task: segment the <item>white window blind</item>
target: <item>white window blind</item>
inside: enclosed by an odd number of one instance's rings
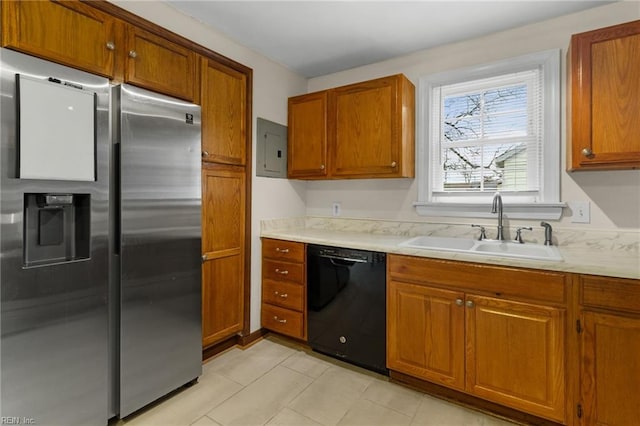
[[[537,69],[452,84],[433,87],[431,123],[435,123],[431,130],[431,139],[435,145],[431,168],[433,172],[433,193],[453,192],[538,191],[540,187],[543,129],[542,107],[543,103],[542,83],[543,70]]]

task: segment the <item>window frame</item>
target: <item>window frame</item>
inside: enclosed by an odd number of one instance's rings
[[[537,202],[530,202],[531,196],[523,193],[501,192],[503,198],[505,215],[511,218],[556,220],[560,219],[565,203],[560,202],[560,154],[561,150],[560,125],[560,49],[552,49],[485,64],[424,76],[419,79],[418,110],[418,151],[417,160],[418,200],[414,203],[417,213],[422,216],[443,216],[485,218],[495,217],[489,212],[493,193],[488,192],[478,193],[465,192],[434,196],[432,188],[431,157],[439,154],[431,138],[433,91],[434,87],[487,78],[529,70],[540,67],[543,71],[543,131],[541,176]],[[452,201],[441,201],[442,197]]]

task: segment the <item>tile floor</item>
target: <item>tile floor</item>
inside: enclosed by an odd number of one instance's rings
[[[512,423],[463,408],[389,382],[387,377],[343,363],[321,355],[304,351],[280,339],[268,337],[245,349],[233,348],[203,364],[203,373],[196,385],[176,392],[135,415],[117,422],[117,426],[152,426],[173,425],[177,426],[258,425],[289,425],[293,426],[316,425],[424,425],[453,426],[463,425],[486,426],[508,426]]]

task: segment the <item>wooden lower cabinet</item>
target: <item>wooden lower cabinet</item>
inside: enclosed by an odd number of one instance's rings
[[[466,391],[479,397],[543,417],[560,421],[564,421],[565,400],[565,309],[467,294],[466,299]]]
[[[387,365],[389,369],[464,392],[477,397],[531,414],[561,423],[565,422],[566,402],[566,308],[561,304],[543,304],[537,301],[513,300],[495,296],[498,291],[484,295],[475,293],[479,287],[490,291],[493,281],[498,289],[505,284],[500,282],[500,276],[512,276],[516,269],[482,266],[486,275],[477,276],[478,288],[470,288],[452,280],[451,284],[443,284],[445,275],[438,273],[432,282],[428,274],[429,266],[442,272],[449,267],[452,273],[447,276],[463,276],[475,265],[458,262],[434,261],[390,255],[388,259],[387,330]],[[532,279],[526,270],[519,270],[521,283]],[[539,292],[544,292],[544,282],[538,282]]]
[[[638,424],[640,400],[640,280],[619,279],[588,276],[580,276],[581,310],[580,320],[582,324],[581,341],[581,365],[580,378],[582,425],[596,425],[621,426]]]
[[[296,242],[268,239],[263,239],[262,246],[262,290],[261,325],[266,329],[298,339],[305,340],[307,336],[306,317],[306,257],[305,244]]]
[[[461,305],[456,305],[456,300],[464,300],[464,293],[391,280],[387,284],[388,327],[387,344],[387,367],[402,372],[464,391],[464,309]]]
[[[207,347],[244,330],[245,251],[245,212],[246,208],[245,173],[244,169],[225,166],[209,165],[203,168],[202,178],[203,194],[203,219],[202,242],[204,254],[202,296],[203,346]]]

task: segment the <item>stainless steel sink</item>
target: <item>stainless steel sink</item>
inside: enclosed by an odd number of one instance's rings
[[[553,261],[563,261],[562,257],[557,247],[530,243],[521,244],[517,242],[508,241],[486,240],[479,241],[467,238],[437,237],[427,236],[418,236],[398,244],[402,247],[443,251],[448,251],[482,255]]]

